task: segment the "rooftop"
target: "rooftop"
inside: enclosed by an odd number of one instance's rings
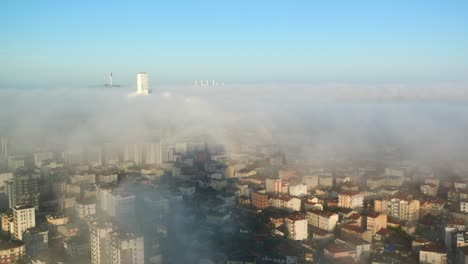
[[[368,217],[375,218],[376,218],[381,215],[381,213],[375,212],[369,212],[368,215]]]

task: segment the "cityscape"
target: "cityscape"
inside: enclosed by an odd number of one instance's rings
[[[0,263],[37,264],[288,264],[343,263],[395,264],[400,263],[443,264],[468,264],[468,36],[468,4],[455,1],[376,2],[358,1],[327,3],[303,1],[280,3],[238,1],[234,3],[164,3],[145,1],[139,3],[93,3],[19,2],[7,0],[0,7],[6,7],[0,28],[5,30],[0,50]]]

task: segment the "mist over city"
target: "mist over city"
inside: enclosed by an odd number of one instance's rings
[[[331,1],[327,2],[303,1],[284,2],[252,1],[219,2],[215,1],[142,1],[138,3],[127,1],[6,1],[0,3],[0,180],[0,263],[71,264],[195,264],[420,263],[425,264],[468,263],[468,5],[460,1]]]

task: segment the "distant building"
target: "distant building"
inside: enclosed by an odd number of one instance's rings
[[[307,194],[307,185],[303,184],[298,184],[296,185],[290,185],[289,188],[289,194],[293,196],[306,196]]]
[[[112,185],[96,185],[97,193],[97,205],[98,209],[110,216],[114,217],[118,220],[125,224],[131,225],[135,220],[135,216],[136,196],[130,194],[122,189],[116,188]]]
[[[28,205],[24,205],[22,206],[14,206],[13,209],[13,229],[11,234],[13,239],[22,240],[23,238],[23,233],[28,229],[36,226],[35,215],[35,210],[34,206]]]
[[[16,156],[8,156],[7,162],[8,168],[12,171],[14,171],[20,168],[25,167],[25,157],[23,156],[18,155]]]
[[[54,153],[52,152],[37,152],[35,153],[34,154],[34,165],[37,167],[41,167],[43,162],[48,160],[52,160],[54,157]]]
[[[143,72],[141,72],[137,74],[137,94],[140,95],[148,95],[150,92],[149,87],[149,83],[148,74]]]
[[[7,192],[8,197],[9,207],[12,208],[17,205],[31,205],[38,209],[39,209],[39,198],[40,194],[39,189],[39,182],[40,176],[33,171],[22,169],[15,172],[12,179],[6,182],[6,186]]]
[[[328,188],[333,187],[333,176],[329,175],[321,175],[319,178],[319,186],[323,187],[327,187]]]
[[[276,179],[266,178],[265,184],[266,186],[266,192],[269,193],[281,193],[282,189],[282,179]]]
[[[146,143],[145,143],[143,148],[144,160],[144,164],[162,164],[162,150],[161,143],[159,142],[148,142]]]
[[[308,190],[312,190],[314,189],[318,186],[318,182],[319,178],[318,175],[313,175],[309,176],[303,176],[302,179],[302,183],[306,184]]]
[[[132,161],[137,165],[142,165],[144,161],[143,156],[143,145],[138,143],[129,143],[124,146],[123,159],[123,161]]]
[[[95,199],[88,199],[84,200],[77,200],[75,203],[75,209],[76,215],[80,218],[85,218],[96,214],[96,204]]]
[[[88,237],[76,236],[74,236],[63,240],[63,247],[66,254],[71,257],[85,256],[89,256],[90,252],[90,246]]]

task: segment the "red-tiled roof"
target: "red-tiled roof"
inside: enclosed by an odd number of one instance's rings
[[[371,212],[367,215],[369,216],[367,217],[376,218],[381,215],[381,213],[375,212]]]

